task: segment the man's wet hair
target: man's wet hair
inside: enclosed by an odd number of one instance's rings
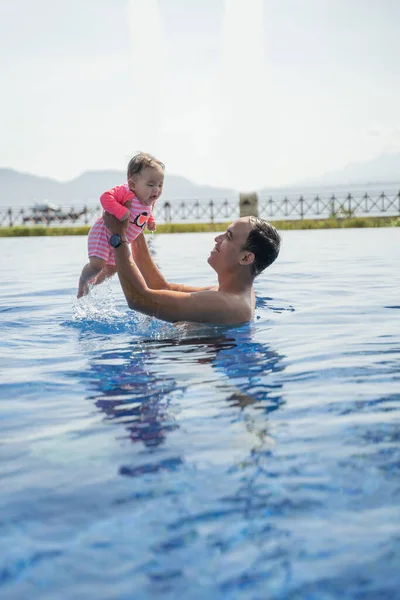
[[[250,216],[250,221],[253,226],[247,237],[246,243],[242,246],[242,250],[248,251],[254,254],[255,258],[251,266],[253,278],[258,275],[275,261],[279,254],[281,243],[281,237],[275,227],[262,218]]]

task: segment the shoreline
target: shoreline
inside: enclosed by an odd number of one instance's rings
[[[279,230],[304,230],[348,228],[393,227],[400,227],[400,216],[386,216],[384,217],[352,217],[319,219],[273,220],[269,221]],[[0,237],[57,236],[87,235],[91,226],[65,227],[54,227],[42,225],[37,225],[33,226],[24,226],[0,227]],[[158,225],[155,234],[176,233],[211,232],[224,231],[232,221],[227,222],[213,223],[176,223],[162,224]]]

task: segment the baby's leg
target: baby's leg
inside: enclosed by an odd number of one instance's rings
[[[114,265],[106,264],[93,283],[95,284],[93,285],[98,285],[102,283],[107,279],[113,276],[117,271],[116,266]]]
[[[81,298],[82,296],[87,294],[89,290],[89,282],[100,274],[102,270],[106,265],[106,260],[93,256],[89,258],[89,263],[86,264],[83,269],[79,281],[77,298]]]

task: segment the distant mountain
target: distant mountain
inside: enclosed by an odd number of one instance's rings
[[[316,186],[334,184],[332,185],[377,184],[387,184],[400,182],[400,153],[384,153],[368,161],[362,162],[351,163],[347,165],[342,169],[328,172],[319,177],[300,182],[296,187],[306,184]]]
[[[23,174],[10,169],[0,169],[0,205],[5,206],[29,206],[35,201],[39,201],[46,198],[51,199],[56,198],[62,184],[51,179],[27,174]]]
[[[318,177],[279,187],[267,187],[257,190],[260,198],[270,196],[277,198],[292,195],[296,196],[303,195],[329,195],[330,193],[341,194],[348,192],[381,192],[397,194],[400,189],[400,154],[384,154],[365,162],[351,163],[342,169],[328,172]]]
[[[0,207],[30,207],[37,203],[45,201],[66,207],[97,203],[102,192],[125,181],[125,174],[121,171],[89,171],[68,182],[61,182],[45,177],[40,177],[7,169],[0,169]],[[332,192],[336,190],[348,191],[355,186],[361,190],[376,189],[382,191],[400,189],[400,154],[383,154],[367,162],[352,163],[340,170],[329,172],[319,177],[302,181],[296,184],[279,187],[270,187],[259,190],[260,196],[271,195],[278,196],[285,194],[304,194],[308,192]],[[232,189],[197,184],[183,177],[175,175],[166,175],[162,200],[177,201],[195,199],[223,198],[238,199],[238,192]]]
[[[63,206],[77,206],[87,204],[94,204],[99,201],[99,196],[106,190],[125,181],[125,174],[121,171],[89,171],[68,182],[62,182],[44,177],[40,177],[8,169],[0,169],[0,206],[7,207],[30,207],[37,203],[46,201]],[[236,198],[239,194],[233,189],[216,187],[196,184],[183,177],[174,175],[166,175],[162,200],[176,201],[190,199],[223,198]]]

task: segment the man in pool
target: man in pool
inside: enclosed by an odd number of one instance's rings
[[[110,243],[114,247],[117,272],[129,307],[137,311],[169,322],[186,321],[216,324],[238,325],[253,319],[255,306],[254,278],[275,261],[279,253],[281,241],[280,235],[274,227],[263,219],[254,217],[242,217],[233,222],[226,231],[215,237],[215,245],[208,258],[208,262],[218,275],[218,285],[211,287],[192,287],[167,282],[151,258],[144,235],[139,236],[132,243],[132,259],[125,233],[128,221],[121,221],[108,213],[104,213],[104,222],[111,234]]]

